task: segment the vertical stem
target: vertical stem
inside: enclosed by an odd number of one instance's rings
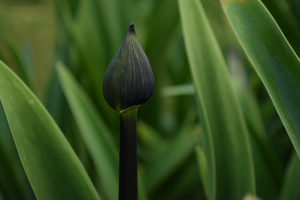
[[[138,200],[137,185],[137,154],[136,129],[137,113],[138,105],[137,107],[133,107],[120,113],[120,153],[119,176],[119,200]]]

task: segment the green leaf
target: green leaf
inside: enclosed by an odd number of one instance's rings
[[[14,143],[9,126],[2,104],[1,102],[0,104],[0,144],[4,150],[11,153],[11,154],[16,152],[17,151],[13,152],[12,151],[16,150],[15,147]]]
[[[207,195],[207,179],[205,178],[207,173],[207,165],[206,160],[205,153],[201,146],[199,144],[196,148],[196,154],[198,163],[199,173],[200,171],[200,176],[203,186],[206,197]]]
[[[189,95],[191,95],[195,94],[195,89],[193,84],[187,84],[183,85],[179,85],[167,87],[162,89],[161,94],[166,97],[171,96]]]
[[[96,14],[95,15],[97,20],[97,24],[102,32],[103,32],[103,34],[106,39],[106,42],[104,39],[108,53],[109,56],[113,56],[118,50],[123,38],[122,33],[121,25],[120,23],[121,19],[120,12],[118,9],[118,5],[119,3],[117,0],[103,1],[92,0],[91,2],[93,6],[92,8]]]
[[[245,85],[246,77],[242,76],[245,72],[241,74],[241,69],[231,69],[237,64],[231,61],[230,66],[231,71],[234,71],[232,75],[233,85],[241,106],[247,125],[249,132],[252,152],[254,159],[255,174],[257,186],[256,184],[258,196],[259,196],[265,199],[278,197],[276,191],[278,191],[280,183],[281,183],[283,170],[281,164],[274,151],[269,141],[265,132],[264,127],[258,106],[254,96]],[[163,89],[163,95],[171,96],[184,95],[190,95],[195,94],[194,85],[187,84],[185,85],[180,85],[168,87]],[[206,187],[206,179],[202,180],[206,172],[206,162],[204,152],[199,145],[196,149],[202,184]],[[233,59],[230,57],[229,61]],[[233,68],[239,67],[237,65]]]
[[[102,46],[107,42],[104,36],[97,28],[98,22],[93,15],[95,7],[92,3],[97,1],[82,1],[80,4],[78,14],[78,20],[73,20],[69,10],[63,10],[63,8],[59,7],[59,10],[62,16],[66,26],[66,30],[77,52],[79,59],[84,67],[80,69],[84,75],[88,76],[89,80],[92,84],[90,89],[92,92],[92,96],[94,96],[94,101],[101,110],[106,116],[106,121],[110,127],[110,128],[114,128],[113,122],[118,119],[117,113],[111,112],[111,109],[105,101],[103,96],[102,87],[102,81],[101,81],[99,85],[99,80],[103,79],[104,74],[108,66],[109,62],[104,61],[109,57],[107,54],[107,46]],[[99,67],[95,67],[94,63],[98,63]]]
[[[153,63],[150,63],[155,67],[159,60],[164,58],[159,57],[165,52],[168,45],[169,40],[172,39],[172,35],[176,30],[177,26],[179,22],[179,17],[177,7],[177,2],[172,0],[166,0],[156,4],[156,8],[152,12],[152,16],[149,21],[148,27],[146,44],[144,49],[150,60],[153,60]]]
[[[14,43],[12,39],[8,39],[8,38],[5,40],[8,48],[8,50],[13,61],[15,70],[18,75],[27,86],[31,88],[31,85],[28,73],[19,53],[15,44]]]
[[[280,190],[279,200],[299,200],[300,196],[299,186],[300,182],[300,162],[299,158],[296,153],[293,153],[290,160],[287,171],[286,170],[285,178],[283,184],[281,192]]]
[[[165,143],[162,137],[161,138],[161,133],[157,132],[152,126],[141,120],[138,120],[137,125],[137,137],[142,145],[146,148],[148,148],[150,152],[155,154],[155,153],[160,150],[161,147],[165,145]]]
[[[32,93],[10,69],[0,62],[0,96],[20,157],[37,199],[50,200],[80,199],[99,200],[97,193],[92,184],[79,160],[53,120],[38,100]]]
[[[16,171],[11,158],[10,158],[5,150],[0,143],[0,158],[1,162],[0,167],[0,178],[1,176],[0,183],[0,189],[3,193],[3,196],[8,200],[12,200],[16,199],[23,200],[29,199],[26,196],[25,192],[20,183],[20,182],[17,177]]]
[[[62,87],[72,111],[81,133],[83,139],[95,163],[97,171],[100,177],[100,180],[105,192],[105,196],[106,196],[110,199],[118,199],[118,157],[116,145],[113,143],[112,135],[101,117],[96,113],[96,109],[83,91],[76,82],[70,73],[61,63],[57,63],[56,65]]]
[[[203,129],[205,155],[207,160],[207,198],[210,199],[225,199],[241,199],[248,193],[255,194],[255,187],[253,163],[251,155],[250,144],[244,119],[236,97],[232,88],[226,64],[203,9],[200,1],[194,0],[179,0],[179,5],[184,39],[196,92],[200,110],[200,116]]]
[[[142,177],[140,172],[138,170],[138,191],[139,189],[138,194],[138,199],[141,200],[148,200],[147,193],[145,189]]]
[[[179,134],[171,141],[167,144],[162,147],[156,154],[152,162],[145,166],[145,187],[150,193],[159,188],[182,163],[193,153],[194,148],[197,143],[199,137],[199,133],[197,129],[193,131],[193,126],[189,125],[183,127]]]
[[[280,186],[282,180],[283,172],[282,164],[280,162],[266,134],[262,118],[260,112],[258,104],[248,85],[247,78],[248,78],[242,64],[239,60],[237,56],[233,52],[229,54],[228,63],[232,79],[232,83],[240,103],[247,125],[249,133],[251,144],[251,148],[254,161],[255,174],[257,194],[260,197],[264,199],[276,199]]]
[[[299,60],[292,49],[274,20],[262,3],[258,0],[244,0],[240,1],[232,0],[223,0],[222,2],[224,10],[240,42],[258,74],[262,80],[289,135],[298,155],[300,155],[300,98],[300,65]]]
[[[26,176],[25,172],[18,154],[7,120],[1,101],[0,104],[0,157],[1,162],[0,167],[0,177],[2,177],[0,180],[0,190],[2,191],[2,195],[7,199],[25,199],[20,196],[26,197],[26,199],[31,199],[28,197],[33,197],[34,195],[31,187],[27,177]]]
[[[164,184],[156,190],[154,194],[151,194],[152,199],[159,200],[164,200],[168,199],[173,200],[179,200],[186,199],[190,196],[191,199],[206,199],[204,196],[201,183],[199,176],[199,172],[196,157],[194,152],[188,156],[179,168],[176,169],[170,178],[168,178]]]
[[[298,55],[299,55],[300,51],[300,37],[299,39],[300,32],[300,28],[296,18],[293,14],[291,9],[293,9],[298,6],[294,5],[288,5],[288,0],[284,1],[272,0],[262,0],[262,2],[269,11],[275,20],[285,36],[292,46]]]

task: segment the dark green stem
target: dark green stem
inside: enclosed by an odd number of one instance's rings
[[[137,110],[139,106],[135,106],[124,111],[125,112],[120,112],[120,147],[119,182],[119,200],[138,200],[137,185],[137,155],[136,128],[137,114]]]

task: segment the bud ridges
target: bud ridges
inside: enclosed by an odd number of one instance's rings
[[[142,48],[140,43],[136,35],[133,24],[131,24],[121,47],[111,62],[104,76],[103,85],[103,91],[104,97],[108,105],[119,112],[134,106],[140,105],[144,103],[149,100],[152,95],[154,88],[155,82],[152,70],[148,59],[145,53]]]

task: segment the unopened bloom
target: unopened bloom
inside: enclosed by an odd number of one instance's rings
[[[108,67],[104,76],[103,85],[103,91],[104,97],[108,105],[119,112],[128,108],[142,104],[149,100],[152,95],[154,88],[155,82],[153,74],[148,58],[143,50],[135,32],[134,26],[135,25],[131,24],[122,45],[116,55],[113,59]]]

